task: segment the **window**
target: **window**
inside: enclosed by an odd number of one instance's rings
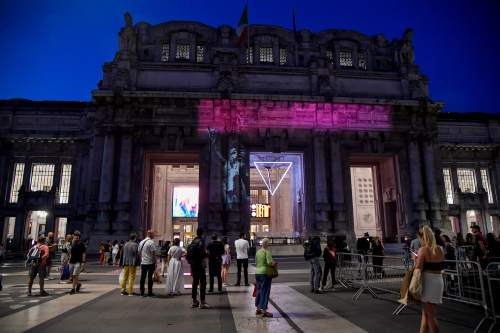
[[[189,60],[190,46],[189,44],[177,44],[176,55],[176,60]]]
[[[32,169],[30,184],[30,191],[50,191],[53,184],[54,169],[55,165],[53,164],[33,164]]]
[[[471,193],[475,192],[476,185],[475,180],[475,174],[474,169],[458,168],[457,171],[458,180],[460,189],[464,192],[467,193]]]
[[[254,58],[253,47],[249,47],[247,50],[246,57],[247,55],[246,62],[248,64],[253,64]]]
[[[250,204],[255,204],[259,203],[259,190],[250,190]]]
[[[286,48],[281,48],[279,49],[280,53],[280,65],[282,65],[282,66],[287,64],[287,52]]]
[[[359,52],[358,55],[358,64],[360,69],[366,69],[366,65],[365,56],[364,52]]]
[[[70,185],[71,177],[72,165],[70,164],[63,164],[62,167],[61,173],[61,178],[59,194],[59,204],[67,204],[69,201],[69,197]]]
[[[261,190],[261,196],[260,203],[264,204],[268,204],[269,202],[269,196],[268,196],[269,194],[268,190]]]
[[[350,51],[341,51],[340,54],[340,63],[341,67],[353,67],[352,54]]]
[[[273,63],[273,51],[272,47],[261,47],[260,50],[260,62],[263,63]]]
[[[443,172],[445,187],[447,203],[449,204],[453,204],[453,188],[451,174],[451,169],[447,168],[445,168],[444,167]]]
[[[488,201],[489,203],[493,203],[493,197],[490,189],[490,185],[488,171],[487,169],[480,169],[481,175],[482,184],[484,188],[488,194]]]
[[[163,43],[162,50],[161,61],[165,62],[168,61],[169,61],[170,45],[169,43]]]
[[[12,183],[10,198],[9,202],[12,203],[17,203],[18,199],[18,192],[21,186],[22,186],[24,171],[24,167],[25,167],[24,163],[15,163],[14,168],[13,182]]]
[[[331,63],[334,63],[333,51],[331,50],[327,50],[326,52],[328,61]]]
[[[196,62],[199,63],[203,63],[204,61],[204,45],[197,45],[196,48]]]

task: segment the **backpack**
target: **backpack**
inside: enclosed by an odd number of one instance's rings
[[[186,257],[187,260],[190,265],[194,265],[198,263],[203,258],[200,254],[199,241],[200,243],[201,239],[197,238],[191,242],[187,248],[187,252]]]
[[[28,253],[27,259],[25,263],[26,267],[36,266],[40,265],[40,264],[42,260],[42,247],[46,245],[42,245],[40,246],[36,246],[32,247]]]
[[[330,249],[329,247],[324,248],[327,250],[329,255],[328,260],[328,264],[331,265],[336,265],[337,263],[336,252],[335,248]]]
[[[313,257],[313,254],[311,252],[311,243],[306,243],[302,246],[304,246],[304,257],[305,261],[307,261]]]

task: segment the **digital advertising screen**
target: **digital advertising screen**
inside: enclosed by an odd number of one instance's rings
[[[199,201],[199,187],[182,187],[174,186],[173,189],[173,210],[172,217],[198,217]]]

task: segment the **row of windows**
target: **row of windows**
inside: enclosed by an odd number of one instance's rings
[[[29,184],[30,191],[50,191],[53,183],[54,176],[55,164],[32,164],[30,175],[30,186]],[[67,204],[69,201],[69,196],[71,176],[72,166],[71,164],[62,164],[61,169],[61,175],[59,187],[59,193],[58,204]],[[17,203],[18,199],[18,192],[23,183],[25,164],[23,163],[16,163],[14,166],[14,170],[13,179],[9,201],[11,203]]]
[[[477,192],[476,175],[476,170],[472,168],[457,168],[458,185],[462,192],[469,193],[473,193]],[[452,177],[452,170],[449,168],[443,168],[443,173],[447,200],[448,204],[454,204],[453,195],[454,191]],[[488,169],[480,169],[480,174],[482,186],[488,194],[488,199],[489,203],[493,203],[493,197],[490,188],[490,182],[488,173]]]
[[[339,58],[341,67],[349,68],[353,68],[354,66],[352,55],[352,51],[340,51]],[[365,56],[364,52],[358,52],[358,67],[361,69],[366,69],[366,63]],[[332,50],[327,50],[327,57],[333,64],[334,60],[334,54]]]

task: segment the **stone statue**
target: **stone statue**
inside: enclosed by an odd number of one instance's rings
[[[136,52],[136,35],[134,30],[133,23],[131,15],[127,12],[125,15],[125,19],[126,25],[119,33],[119,50],[123,52]]]
[[[414,46],[412,45],[412,41],[411,41],[414,29],[408,28],[405,32],[401,41],[401,45],[399,53],[400,59],[400,63],[403,64],[413,64],[414,60]]]

